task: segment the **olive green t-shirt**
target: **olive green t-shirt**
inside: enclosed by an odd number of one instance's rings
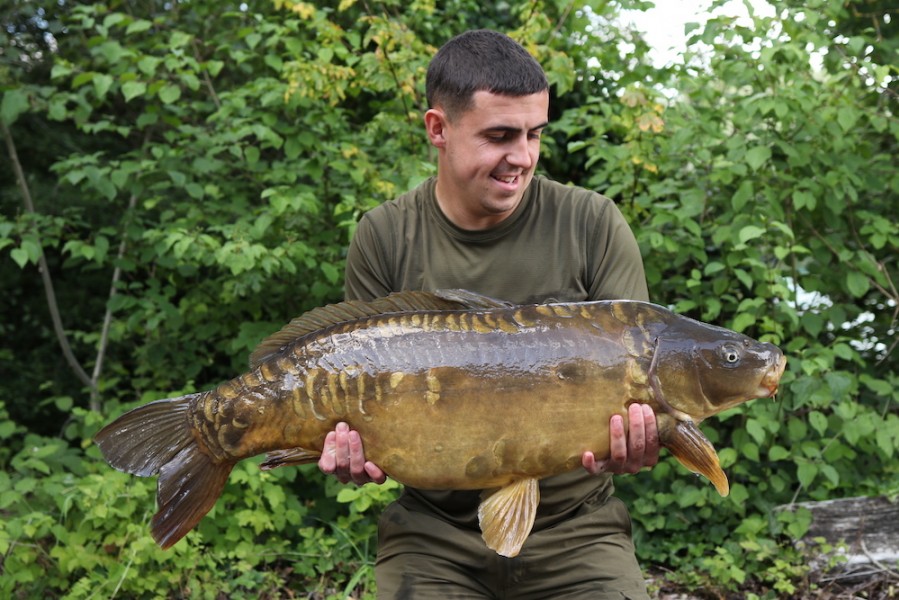
[[[520,304],[559,301],[619,299],[649,300],[641,256],[632,232],[614,202],[592,191],[563,185],[539,176],[533,179],[519,206],[508,218],[490,230],[465,231],[451,223],[440,210],[435,195],[436,180],[432,178],[407,193],[368,212],[362,217],[349,249],[346,268],[345,295],[347,299],[369,300],[396,291],[459,288]],[[550,526],[572,514],[585,502],[599,502],[612,493],[611,476],[592,476],[582,469],[540,481],[540,502],[534,529]],[[478,491],[423,491],[407,487],[400,501],[410,509],[430,511],[461,526],[477,528]]]

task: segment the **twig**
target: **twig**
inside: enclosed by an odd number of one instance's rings
[[[99,402],[98,383],[102,368],[108,343],[112,317],[111,301],[117,292],[117,285],[121,277],[121,270],[120,263],[125,253],[127,245],[123,227],[123,233],[117,253],[118,264],[114,268],[106,310],[103,321],[97,355],[91,379],[91,388],[90,407],[92,411],[100,412],[102,407]],[[137,194],[131,194],[126,214],[132,212],[136,206]]]
[[[407,120],[413,121],[412,113],[407,102],[406,96],[403,92],[402,85],[393,60],[390,55],[388,48],[388,40],[386,38],[380,46],[383,52],[385,60],[391,75],[397,88],[398,94],[403,106],[405,116]],[[371,19],[377,18],[369,6],[367,1],[363,0],[363,5],[366,12]],[[388,24],[394,24],[390,16],[387,12],[386,8],[382,7],[383,17]],[[412,138],[412,148],[415,144],[415,139]],[[413,88],[413,94],[415,93]]]
[[[136,548],[132,550],[129,560],[110,597],[110,599],[114,598],[118,594],[133,563],[135,559],[136,553]]]
[[[202,69],[204,82],[217,109],[221,111],[221,103],[209,75],[208,69]],[[196,39],[192,39],[192,43],[194,52],[194,57],[199,64],[203,62],[200,57],[199,49],[196,42]]]
[[[895,579],[899,580],[899,571],[896,571],[879,561],[870,554],[865,544],[863,539],[860,539],[860,548],[865,556],[868,558],[871,563],[878,567],[891,579]]]
[[[87,374],[74,354],[64,329],[48,265],[42,249],[37,261],[55,333],[65,358],[67,362],[81,382],[90,388],[92,396],[95,392],[96,385]],[[0,124],[15,175],[22,194],[24,203],[27,211],[32,214],[36,213],[24,173],[18,157],[14,141],[11,133],[6,124],[0,120]]]
[[[569,2],[566,6],[561,15],[556,25],[550,35],[550,38],[553,38],[557,36],[561,30],[561,29],[571,12],[574,6],[574,2]]]

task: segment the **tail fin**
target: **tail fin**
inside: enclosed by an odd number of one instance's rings
[[[96,435],[95,440],[108,463],[118,470],[144,477],[159,475],[157,490],[158,510],[152,520],[152,536],[162,548],[169,548],[190,531],[212,507],[221,494],[233,466],[234,462],[221,462],[203,451],[195,440],[188,416],[192,401],[202,393],[156,401],[132,410],[104,428]]]

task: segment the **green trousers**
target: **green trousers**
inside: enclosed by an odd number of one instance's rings
[[[612,497],[600,505],[586,505],[573,517],[554,526],[531,533],[518,557],[504,558],[486,547],[478,530],[462,529],[424,512],[413,511],[395,502],[384,511],[379,524],[379,547],[375,572],[379,599],[391,600],[512,599],[518,600],[605,599],[649,600],[642,574],[635,557],[631,534],[631,522],[625,506],[616,498]]]

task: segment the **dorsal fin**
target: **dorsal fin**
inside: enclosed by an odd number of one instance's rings
[[[368,302],[358,301],[347,301],[315,308],[294,319],[279,331],[262,341],[250,355],[250,368],[254,368],[269,358],[278,353],[286,346],[301,337],[330,326],[350,321],[384,314],[419,311],[484,309],[511,307],[511,303],[459,289],[449,289],[432,292],[414,291],[397,292]]]

